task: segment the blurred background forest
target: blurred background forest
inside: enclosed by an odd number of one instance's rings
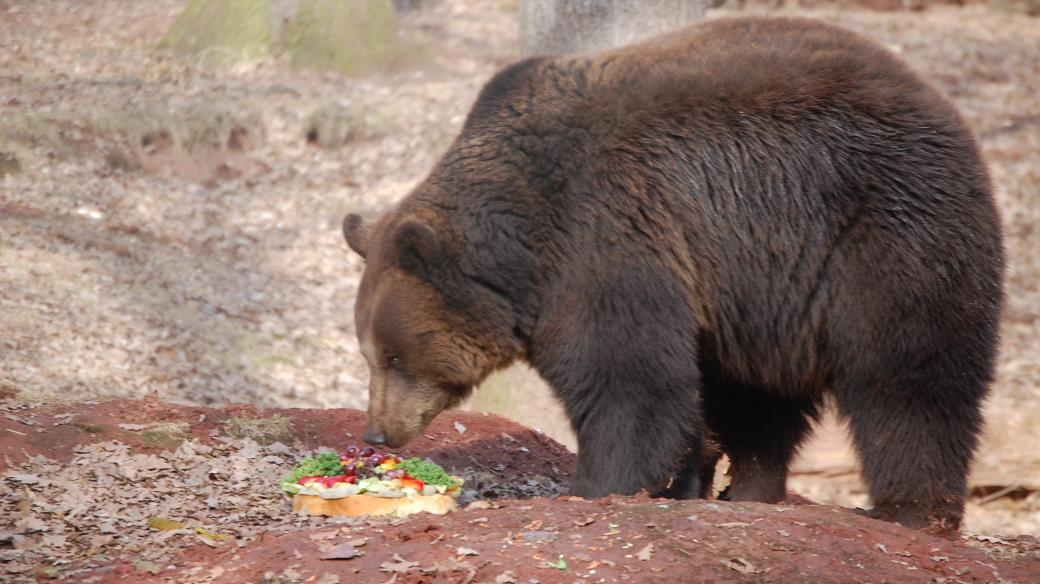
[[[536,36],[547,16],[516,0],[227,0],[0,0],[0,398],[13,402],[77,401],[152,395],[171,402],[202,404],[251,403],[266,407],[366,407],[367,372],[352,330],[353,304],[362,264],[343,242],[338,225],[346,212],[379,213],[409,192],[448,146],[484,81],[502,66],[561,41],[614,42],[588,35]],[[930,1],[926,0],[730,0],[707,7],[706,19],[744,13],[806,14],[865,33],[901,55],[954,100],[980,139],[1002,211],[1010,262],[999,374],[987,410],[988,429],[973,478],[967,528],[978,532],[1040,534],[1040,94],[1040,4],[1035,0]],[[574,441],[558,407],[538,377],[520,365],[491,377],[465,408],[492,411],[545,431],[573,449]],[[861,506],[867,502],[841,426],[830,419],[799,461],[792,488],[819,501]],[[645,0],[646,6],[667,6],[669,25],[701,16],[703,5],[669,0]]]

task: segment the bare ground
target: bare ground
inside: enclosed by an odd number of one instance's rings
[[[0,389],[21,404],[144,396],[197,405],[249,403],[262,407],[363,407],[367,374],[353,338],[351,311],[361,265],[341,242],[337,223],[347,210],[379,211],[409,191],[447,145],[484,80],[498,67],[516,58],[516,34],[507,2],[445,0],[409,18],[425,35],[436,67],[410,73],[350,80],[336,75],[292,74],[278,58],[242,64],[184,60],[153,50],[156,42],[183,4],[175,0],[0,1],[0,332]],[[985,534],[1040,534],[1040,399],[1040,229],[1040,164],[1040,25],[1037,20],[976,6],[935,8],[919,13],[878,13],[852,10],[810,12],[880,39],[925,73],[955,100],[981,139],[1002,211],[1011,263],[1000,369],[987,412],[988,428],[976,469],[967,528]],[[816,500],[862,506],[866,499],[838,427],[831,425],[803,457],[792,487]],[[512,371],[473,405],[506,413],[569,443],[568,430],[542,383],[528,373]]]

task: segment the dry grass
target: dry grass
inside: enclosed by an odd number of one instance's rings
[[[224,422],[224,430],[226,434],[235,438],[249,438],[262,445],[267,445],[277,442],[288,442],[292,440],[293,420],[286,416],[278,414],[266,417],[232,417]]]
[[[179,443],[187,437],[188,423],[180,421],[163,421],[149,424],[141,430],[142,438],[148,443],[159,445],[168,445],[172,443]]]

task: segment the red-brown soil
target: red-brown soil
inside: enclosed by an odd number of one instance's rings
[[[511,582],[673,582],[708,581],[787,582],[1028,582],[1040,580],[1040,548],[1035,539],[965,538],[945,539],[867,518],[842,508],[812,504],[793,497],[788,505],[739,504],[714,501],[675,501],[636,496],[588,501],[570,497],[548,498],[565,485],[574,467],[574,456],[546,436],[493,415],[455,412],[440,416],[403,454],[430,457],[449,469],[467,468],[471,472],[462,510],[445,516],[418,515],[397,520],[313,519],[298,526],[186,548],[161,564],[143,563],[129,554],[102,561],[74,558],[82,567],[62,574],[83,582]],[[290,440],[296,448],[338,447],[360,435],[365,415],[357,410],[259,410],[244,406],[215,409],[142,401],[122,400],[73,406],[9,407],[0,446],[8,476],[36,456],[67,461],[78,445],[114,440],[131,446],[131,452],[160,453],[178,445],[182,438],[147,439],[138,427],[163,422],[182,422],[183,437],[213,444],[220,441],[228,419],[283,415],[293,420]],[[321,559],[343,543],[354,546],[351,559]],[[259,485],[275,497],[276,485]]]
[[[176,574],[185,579],[250,582],[288,575],[301,581],[321,581],[328,573],[340,576],[340,582],[386,582],[396,573],[398,582],[495,582],[499,581],[556,583],[585,581],[682,582],[698,581],[769,582],[1031,582],[1040,574],[1038,559],[998,560],[982,550],[863,517],[835,507],[811,505],[794,507],[757,504],[659,500],[641,496],[588,501],[572,497],[503,502],[486,507],[480,505],[443,517],[422,515],[394,524],[312,528],[294,534],[265,537],[243,547],[189,549],[177,567],[152,578],[156,581],[170,580]],[[129,580],[146,581],[125,564],[106,572],[104,581]],[[351,541],[358,556],[351,559],[321,559],[330,549]]]

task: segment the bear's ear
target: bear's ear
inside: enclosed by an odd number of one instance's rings
[[[431,279],[434,271],[442,256],[442,246],[440,238],[430,226],[416,220],[407,220],[396,228],[393,239],[393,247],[398,265],[403,269],[427,280]]]
[[[342,225],[342,230],[346,241],[350,248],[360,255],[363,258],[367,259],[369,234],[369,226],[365,224],[363,219],[360,215],[351,213],[344,218]]]

